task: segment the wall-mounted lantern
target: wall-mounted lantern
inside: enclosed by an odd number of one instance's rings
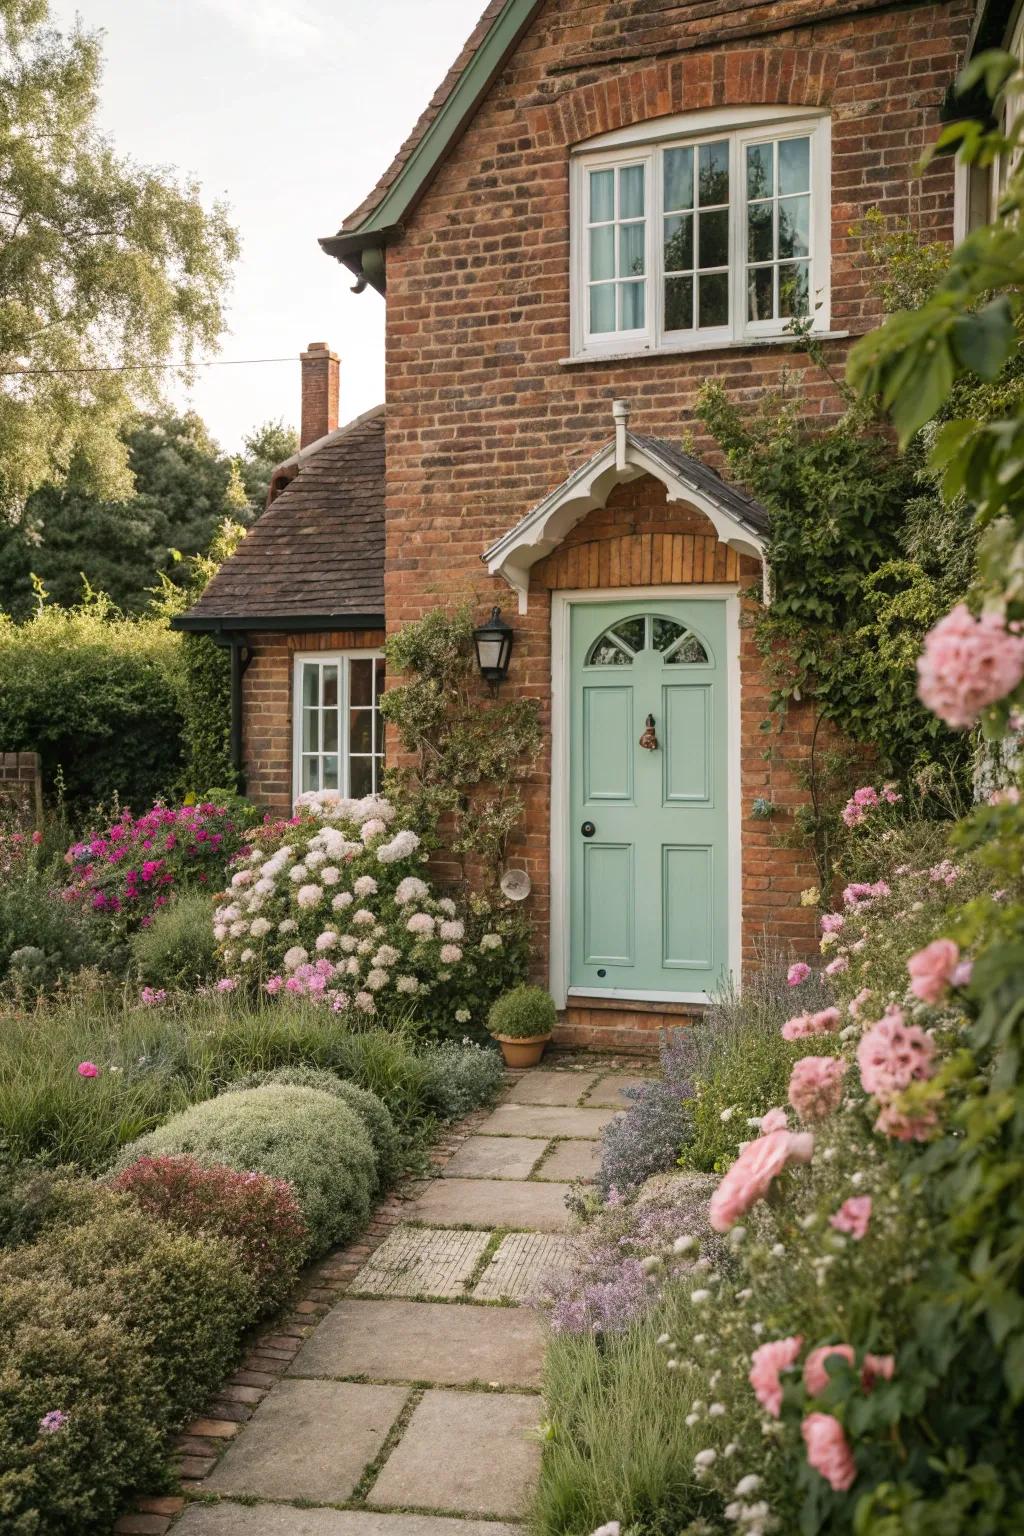
[[[498,686],[506,677],[508,672],[514,633],[512,627],[502,619],[500,607],[494,606],[489,621],[473,630],[473,636],[479,668],[482,676],[490,686],[492,694],[496,694]]]

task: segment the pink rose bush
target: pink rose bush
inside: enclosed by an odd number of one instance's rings
[[[842,1425],[833,1415],[814,1411],[804,1419],[801,1428],[807,1451],[808,1462],[829,1484],[834,1491],[845,1492],[851,1487],[857,1475],[855,1461]]]
[[[825,1119],[838,1108],[842,1095],[842,1081],[848,1065],[841,1058],[810,1056],[797,1061],[793,1066],[788,1091],[789,1102],[802,1120],[812,1122]]]
[[[776,1129],[762,1135],[746,1145],[723,1178],[709,1205],[709,1220],[714,1231],[726,1232],[755,1204],[766,1196],[778,1176],[791,1164],[805,1164],[810,1162],[814,1147],[814,1137],[807,1133],[793,1133],[786,1129]]]
[[[788,1020],[782,1027],[781,1033],[783,1038],[790,1042],[810,1037],[834,1032],[838,1029],[841,1017],[837,1007],[831,1006],[817,1012],[798,1015]]]
[[[1015,691],[1024,677],[1024,636],[1007,628],[1001,615],[989,612],[976,619],[962,602],[935,626],[926,637],[924,651],[918,663],[918,692],[923,704],[948,725],[959,730],[975,726],[986,710]]]
[[[907,969],[911,978],[910,989],[916,997],[927,1003],[936,1003],[941,1000],[952,983],[957,971],[960,959],[959,947],[950,939],[937,939],[910,957],[907,962]]]
[[[871,1217],[872,1201],[870,1196],[851,1197],[844,1201],[839,1210],[829,1217],[829,1223],[835,1230],[849,1235],[859,1242],[866,1236]]]
[[[805,962],[797,962],[790,966],[787,975],[787,982],[792,987],[800,985],[811,975],[811,967]]]
[[[781,1412],[783,1391],[781,1373],[791,1369],[799,1358],[803,1341],[798,1335],[761,1345],[753,1352],[748,1380],[759,1403],[772,1417],[779,1419]]]

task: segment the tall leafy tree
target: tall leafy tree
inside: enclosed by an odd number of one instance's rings
[[[260,516],[265,507],[271,476],[275,467],[293,454],[299,446],[298,434],[293,428],[285,426],[282,419],[268,421],[256,428],[243,439],[244,451],[239,463],[239,471],[253,521]]]
[[[171,358],[189,361],[198,349],[213,345],[223,329],[222,293],[239,244],[222,205],[203,208],[197,185],[163,168],[148,169],[117,153],[97,127],[97,97],[101,73],[100,38],[80,25],[63,36],[51,24],[49,0],[0,0],[0,515],[17,516],[29,495],[43,484],[69,482],[109,500],[130,494],[129,445],[120,429],[139,407],[159,400],[162,364]]]

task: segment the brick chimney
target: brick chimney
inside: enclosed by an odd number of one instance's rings
[[[339,357],[328,348],[327,342],[317,341],[309,344],[307,350],[301,353],[301,420],[300,447],[304,447],[335,429],[338,425],[339,403]]]

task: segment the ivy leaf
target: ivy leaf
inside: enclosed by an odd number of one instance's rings
[[[986,380],[994,380],[1016,346],[1016,334],[1010,305],[1006,295],[1000,295],[979,311],[959,316],[952,325],[952,344],[957,359],[963,368],[972,370]]]

